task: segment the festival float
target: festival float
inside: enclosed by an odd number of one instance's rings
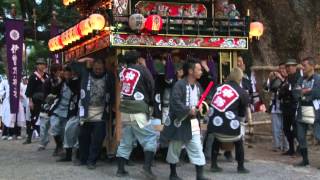
[[[162,113],[161,122],[163,122],[168,110],[168,100],[170,83],[176,76],[176,68],[189,56],[206,61],[210,70],[209,74],[215,84],[222,83],[236,63],[237,54],[242,51],[248,51],[249,39],[253,36],[260,36],[263,32],[263,26],[257,22],[250,25],[250,13],[248,9],[242,17],[230,0],[223,0],[63,0],[63,4],[68,8],[76,8],[82,17],[75,25],[66,29],[49,40],[48,45],[51,52],[63,54],[64,62],[98,54],[104,58],[117,75],[121,64],[121,57],[127,49],[135,49],[141,52],[146,60],[146,64],[153,75],[157,84],[162,86],[158,92],[159,96],[157,96],[159,108]],[[108,149],[115,149],[115,139],[119,139],[120,132],[113,131],[114,127],[119,127],[120,121],[120,114],[116,106],[115,120],[110,122],[108,126]],[[120,97],[119,88],[116,95]]]

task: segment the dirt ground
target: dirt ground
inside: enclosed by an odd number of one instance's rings
[[[247,135],[245,147],[245,157],[246,161],[245,166],[250,170],[250,174],[242,175],[236,173],[237,162],[226,162],[223,157],[218,158],[220,159],[219,165],[225,170],[222,173],[214,174],[209,171],[210,167],[209,159],[205,169],[205,175],[211,179],[240,180],[313,180],[320,179],[320,170],[316,169],[320,166],[320,145],[310,145],[309,152],[311,167],[305,168],[297,168],[292,165],[302,160],[300,156],[283,156],[281,151],[275,152],[272,149],[271,125],[259,125],[254,127],[255,135],[251,138]],[[29,145],[22,145],[23,140],[4,141],[0,139],[0,180],[45,180],[43,179],[84,180],[92,179],[99,180],[106,180],[120,179],[115,176],[116,168],[116,164],[115,159],[99,161],[95,170],[89,170],[85,167],[81,167],[75,166],[71,163],[57,163],[55,158],[51,156],[54,148],[53,140],[45,151],[37,152],[38,143],[37,140],[33,143]],[[168,179],[169,171],[168,165],[164,161],[157,160],[154,164],[153,171],[159,177],[156,179]],[[191,180],[195,179],[195,170],[193,166],[189,164],[181,163],[177,170],[179,175],[186,180]],[[142,166],[142,161],[135,161],[134,166],[126,167],[130,173],[130,176],[123,179],[138,180],[143,179],[140,170]]]

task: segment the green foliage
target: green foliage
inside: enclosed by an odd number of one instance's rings
[[[67,8],[63,5],[61,0],[42,0],[41,4],[37,4],[35,0],[0,0],[0,16],[5,17],[5,15],[10,14],[11,10],[11,4],[15,4],[16,8],[16,19],[26,19],[25,25],[25,29],[28,29],[28,31],[34,31],[34,21],[35,19],[37,27],[41,26],[45,28],[45,33],[49,33],[53,15],[52,14],[53,11],[56,11],[57,15],[56,14],[57,23],[58,27],[62,30],[67,28],[77,23],[80,19],[79,12],[76,11],[75,8]],[[36,14],[36,19],[34,17],[33,10],[35,10]],[[0,22],[0,27],[3,25]],[[0,41],[3,42],[1,38],[0,36]],[[48,40],[38,37],[43,40]],[[34,34],[32,33],[25,33],[28,34]],[[2,30],[5,28],[0,28]]]
[[[5,68],[6,68],[4,64],[0,64],[0,74],[5,74],[6,72],[5,73]]]
[[[29,55],[28,58],[27,62],[28,64],[27,68],[29,73],[33,71],[35,68],[37,58],[39,58],[41,57],[46,59],[50,57],[50,53],[47,47],[47,45],[42,42],[33,42],[35,41],[29,43],[34,45],[33,46]]]
[[[28,65],[27,66],[28,72],[32,72],[35,67],[35,62],[37,58],[41,57],[46,58],[50,58],[50,53],[47,44],[48,40],[48,36],[43,37],[43,34],[50,35],[50,27],[52,23],[52,12],[55,11],[57,12],[56,20],[57,18],[57,25],[62,31],[67,28],[76,23],[80,20],[79,13],[73,8],[67,8],[62,4],[62,0],[42,0],[41,4],[36,4],[36,0],[0,0],[0,16],[5,17],[5,13],[6,14],[10,13],[11,9],[11,4],[16,4],[17,19],[21,19],[23,18],[27,20],[25,23],[25,32],[26,36],[25,43],[28,47],[32,47],[32,48],[27,61]],[[37,26],[43,26],[45,27],[42,37],[40,32],[37,33],[37,40],[31,39],[30,35],[34,34],[34,29],[33,8],[36,12],[36,22]],[[0,23],[0,49],[4,47],[4,36],[2,31],[4,31],[3,23]],[[0,75],[3,69],[4,71],[4,66],[0,64]],[[5,58],[0,54],[0,61]]]
[[[15,4],[17,9],[17,13],[18,17],[20,15],[21,17],[20,5],[18,1],[19,0],[1,0],[0,3],[0,8],[1,6],[0,12],[0,16],[4,16],[4,14],[5,10],[6,10],[10,11],[11,7],[11,4]]]

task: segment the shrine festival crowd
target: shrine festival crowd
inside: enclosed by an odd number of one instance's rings
[[[119,56],[119,65],[117,73],[113,73],[103,59],[87,57],[70,62],[64,65],[52,64],[48,68],[46,59],[41,58],[37,59],[35,71],[28,77],[23,77],[21,81],[19,111],[18,115],[10,113],[9,86],[7,79],[3,77],[0,86],[0,93],[2,100],[2,141],[23,140],[23,144],[37,144],[39,151],[51,151],[47,149],[50,140],[54,140],[55,148],[52,155],[57,157],[57,163],[71,162],[78,166],[86,166],[91,170],[95,169],[98,160],[105,154],[105,140],[111,134],[115,134],[115,128],[116,80],[120,81],[120,89],[121,139],[116,151],[117,167],[114,172],[117,177],[130,177],[130,173],[124,167],[132,165],[132,151],[139,145],[144,155],[144,162],[141,168],[141,175],[149,179],[156,179],[157,175],[152,170],[156,153],[163,154],[170,170],[167,177],[171,180],[181,180],[176,168],[180,160],[186,159],[195,166],[196,180],[210,179],[204,175],[204,169],[208,168],[211,173],[218,173],[224,170],[218,164],[218,155],[230,161],[237,160],[237,173],[250,173],[245,164],[244,142],[245,138],[245,127],[252,112],[265,111],[272,115],[273,150],[288,156],[301,155],[302,161],[294,166],[304,167],[309,165],[306,135],[309,129],[313,130],[314,135],[317,140],[320,136],[319,125],[320,77],[315,71],[315,59],[311,57],[304,58],[299,62],[295,59],[289,59],[279,64],[278,69],[270,73],[268,79],[264,84],[264,90],[270,92],[272,96],[270,105],[264,106],[256,90],[254,74],[247,76],[246,61],[241,55],[237,59],[237,65],[223,80],[222,84],[217,83],[216,72],[210,72],[207,61],[189,56],[180,63],[174,64],[174,70],[167,70],[163,76],[155,76],[154,70],[150,70],[141,52],[131,50],[125,52],[124,56]],[[224,143],[234,144],[229,148],[221,148]],[[207,124],[206,131],[202,130],[201,124]],[[163,124],[163,129],[159,130],[154,127]],[[26,126],[26,136],[22,137],[22,132]],[[170,79],[166,78],[168,73],[174,76]]]

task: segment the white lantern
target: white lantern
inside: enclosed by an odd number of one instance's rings
[[[143,15],[141,14],[132,14],[129,18],[129,26],[132,30],[137,31],[142,30],[145,26],[145,19]]]
[[[94,30],[102,30],[104,27],[106,22],[104,16],[103,16],[100,14],[91,14],[89,17],[89,21],[91,29]]]

